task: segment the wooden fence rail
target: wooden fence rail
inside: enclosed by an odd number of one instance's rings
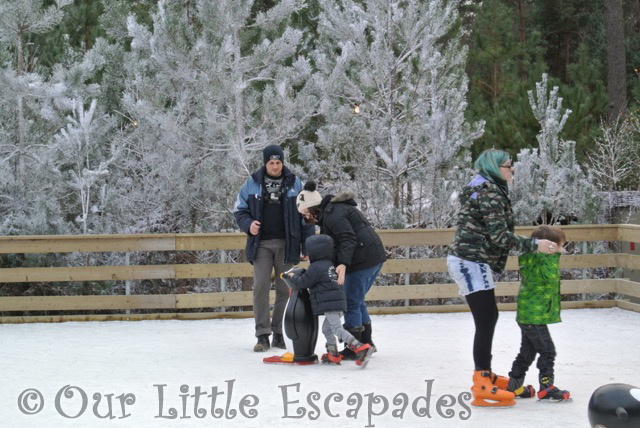
[[[162,251],[240,250],[245,247],[246,235],[239,233],[203,233],[199,234],[82,235],[58,235],[0,236],[0,254],[24,253],[109,252]],[[640,225],[579,225],[563,227],[569,241],[617,241],[640,242]],[[401,246],[448,245],[452,240],[455,229],[406,229],[404,230],[380,230],[379,233],[385,245],[390,247]],[[528,235],[534,227],[517,227],[516,234]]]
[[[219,312],[183,312],[196,309],[251,306],[251,291],[156,295],[46,296],[12,296],[0,297],[0,312],[46,312],[48,315],[0,317],[1,323],[82,320],[192,319],[253,316],[251,311]],[[0,254],[90,253],[95,252],[215,251],[244,249],[246,235],[237,233],[212,233],[206,234],[43,236],[14,236],[0,237]],[[0,269],[0,283],[109,281],[160,279],[229,278],[252,277],[252,267],[247,263],[217,263],[213,264],[185,264],[118,266],[86,266],[11,268]],[[468,310],[465,304],[450,304],[458,297],[456,284],[406,285],[373,287],[366,300],[388,302],[385,306],[371,308],[372,313],[450,312]],[[618,306],[638,311],[640,305],[627,300],[640,298],[640,284],[619,278],[569,280],[562,282],[562,294],[610,293],[618,297],[614,300],[587,300],[562,302],[563,307],[605,307]],[[640,225],[582,225],[563,227],[569,241],[580,242],[607,241],[640,242]],[[429,229],[425,230],[379,230],[386,247],[446,246],[452,240],[454,229]],[[605,268],[640,269],[640,256],[621,253],[565,255],[561,258],[561,268]],[[442,258],[422,259],[391,259],[385,263],[382,274],[408,274],[446,272],[446,260]],[[68,311],[116,311],[120,310],[166,310],[179,312],[127,314],[51,315],[47,312]],[[518,283],[504,282],[497,285],[497,296],[516,296]],[[394,306],[393,301],[427,300],[443,298],[445,304]],[[506,270],[518,270],[517,257],[510,257]],[[532,227],[517,228],[517,233],[525,235],[531,233]],[[515,303],[500,304],[503,309],[514,309]]]

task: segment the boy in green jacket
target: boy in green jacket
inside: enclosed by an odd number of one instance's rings
[[[560,322],[560,282],[559,263],[560,253],[567,238],[561,228],[543,225],[534,230],[531,236],[535,239],[547,239],[558,244],[556,253],[547,254],[538,252],[522,254],[519,258],[519,265],[521,276],[521,283],[517,301],[517,321],[522,333],[521,346],[510,373],[508,390],[514,392],[517,397],[527,398],[535,396],[535,391],[531,385],[524,386],[525,375],[538,353],[537,365],[539,372],[540,389],[537,395],[540,400],[562,401],[568,399],[570,395],[569,391],[561,390],[554,386],[554,363],[556,352],[547,324]]]

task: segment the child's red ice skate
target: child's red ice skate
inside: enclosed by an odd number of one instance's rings
[[[566,390],[561,390],[553,385],[554,377],[551,375],[542,375],[542,373],[539,377],[540,381],[540,389],[537,395],[539,400],[543,400],[549,402],[555,402],[570,401],[570,392]]]
[[[356,356],[356,364],[362,368],[365,368],[368,363],[368,360],[374,350],[372,346],[368,344],[363,344],[357,340],[350,344],[349,343],[349,348],[355,352]]]
[[[519,398],[531,398],[536,396],[535,388],[531,385],[524,385],[519,388],[514,391],[513,391],[516,397]]]
[[[337,345],[333,344],[329,344],[325,347],[327,348],[327,353],[322,355],[321,359],[322,363],[340,365],[342,360],[342,355],[337,351]]]
[[[566,390],[561,390],[554,386],[555,385],[550,385],[539,391],[537,395],[539,400],[545,400],[553,402],[566,401],[570,400],[570,392]]]
[[[517,378],[513,377],[508,380],[508,386],[506,390],[514,393],[517,398],[533,398],[536,394],[535,390],[532,385],[524,385],[524,377]]]

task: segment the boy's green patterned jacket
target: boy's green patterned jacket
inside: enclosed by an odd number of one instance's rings
[[[517,322],[521,324],[547,324],[560,322],[560,292],[559,253],[550,254],[540,253],[527,253],[519,257],[521,280],[520,290],[517,299]]]
[[[458,216],[456,233],[453,241],[449,248],[449,253],[462,259],[469,261],[488,264],[493,272],[501,272],[505,267],[510,249],[516,249],[522,252],[529,252],[538,249],[531,238],[514,235],[514,221],[511,203],[505,191],[497,185],[478,175],[464,188],[460,196],[461,209]]]

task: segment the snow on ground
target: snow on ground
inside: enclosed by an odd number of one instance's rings
[[[253,353],[253,320],[162,321],[0,325],[1,366],[0,397],[1,427],[237,427],[319,427],[331,425],[342,427],[537,427],[541,426],[588,427],[587,408],[591,393],[601,385],[620,382],[640,386],[638,326],[640,314],[617,309],[563,310],[563,323],[549,326],[557,348],[556,385],[572,392],[572,403],[547,403],[521,399],[513,408],[499,409],[471,407],[469,395],[473,367],[471,353],[473,325],[470,313],[374,316],[374,338],[380,350],[363,371],[350,361],[338,366],[294,366],[262,364],[262,357],[283,353],[273,349],[265,353]],[[513,312],[501,312],[494,342],[494,371],[506,374],[518,349],[520,336]],[[533,366],[526,380],[537,388],[537,369]],[[135,395],[135,402],[122,405],[123,394]],[[324,350],[324,340],[320,333],[316,352]],[[108,416],[108,399],[112,399],[111,419],[97,416]],[[211,415],[212,404],[219,413]]]

